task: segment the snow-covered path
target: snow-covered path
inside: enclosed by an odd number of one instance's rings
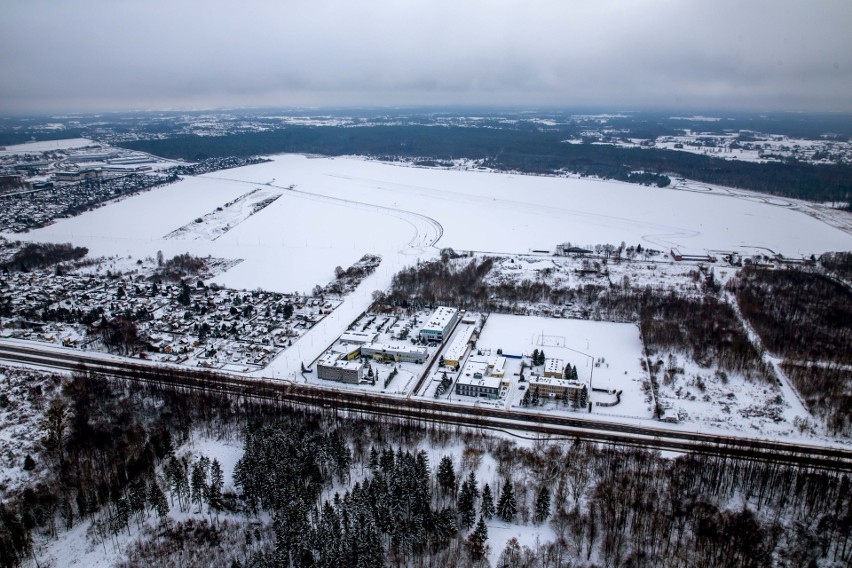
[[[751,342],[762,355],[764,361],[770,364],[779,380],[780,389],[785,400],[789,405],[785,412],[785,420],[792,424],[796,418],[803,420],[808,420],[813,424],[813,418],[796,390],[791,384],[788,378],[781,368],[782,359],[769,354],[763,345],[762,340],[742,313],[736,300],[730,292],[725,292],[726,301],[730,305],[741,322]]]

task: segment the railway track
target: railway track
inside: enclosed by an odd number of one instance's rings
[[[242,376],[212,371],[160,366],[155,364],[36,346],[28,346],[0,341],[0,359],[27,365],[68,371],[85,370],[132,381],[260,400],[318,407],[364,415],[394,416],[423,424],[444,424],[538,435],[560,439],[574,439],[659,450],[691,452],[852,472],[852,450],[828,446],[786,443],[778,441],[679,431],[671,428],[595,421],[576,417],[556,416],[528,411],[462,407],[447,402],[416,399],[405,399],[351,390],[336,389],[264,379],[250,379]]]

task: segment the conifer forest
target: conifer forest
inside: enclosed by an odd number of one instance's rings
[[[43,546],[85,523],[91,539],[108,552],[130,533],[136,536],[122,565],[268,567],[488,566],[492,557],[499,567],[647,566],[849,566],[852,556],[852,493],[848,475],[833,471],[688,454],[673,457],[633,448],[602,446],[575,440],[509,439],[504,435],[397,419],[242,400],[120,381],[80,371],[70,378],[46,377],[37,392],[23,390],[12,395],[31,398],[44,408],[39,449],[27,458],[31,467],[44,469],[44,481],[13,492],[0,512],[0,562],[4,566],[36,565]],[[218,458],[180,450],[190,439],[226,440],[242,448],[231,479],[225,479]],[[549,526],[552,538],[524,544],[513,538],[495,548],[490,534],[494,526],[516,531]]]

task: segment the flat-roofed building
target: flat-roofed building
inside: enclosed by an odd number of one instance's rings
[[[468,359],[465,369],[471,364],[484,365],[486,374],[501,378],[505,376],[505,371],[506,357],[501,356],[471,355]]]
[[[344,343],[340,343],[336,343],[330,348],[330,352],[335,354],[340,359],[352,360],[361,356],[361,344]]]
[[[551,358],[546,358],[544,366],[544,377],[562,379],[564,376],[564,369],[565,365],[563,359]]]
[[[422,346],[392,344],[374,343],[361,345],[360,351],[361,355],[376,360],[403,362],[423,363],[428,357],[428,350]]]
[[[467,360],[457,382],[456,391],[458,395],[492,398],[499,398],[501,388],[509,388],[509,383],[503,379],[504,375],[505,358],[500,356],[471,355]]]
[[[80,181],[88,179],[101,178],[101,169],[88,168],[74,171],[57,171],[54,176],[56,181],[69,182]]]
[[[568,380],[555,378],[543,377],[536,375],[532,375],[529,379],[529,390],[534,391],[537,387],[540,397],[562,398],[567,390],[568,392],[568,398],[576,403],[580,400],[584,385],[584,383]]]
[[[364,364],[357,360],[353,360],[339,359],[339,355],[333,353],[329,353],[321,358],[317,364],[317,375],[320,379],[353,384],[358,384],[364,375]]]
[[[475,329],[474,325],[465,325],[459,328],[452,342],[443,354],[444,365],[458,367],[468,349],[470,340]]]
[[[505,375],[505,370],[506,358],[502,356],[497,356],[489,359],[490,372],[491,376],[503,378]]]
[[[347,331],[340,336],[339,340],[343,342],[359,344],[371,343],[375,341],[377,334],[374,332]]]
[[[461,323],[475,325],[479,323],[480,315],[479,313],[467,311],[461,317]]]
[[[496,377],[482,375],[481,373],[462,373],[456,384],[455,390],[456,394],[463,396],[480,397],[495,399],[499,397],[501,382],[500,378]]]
[[[421,329],[419,333],[420,338],[427,341],[433,341],[442,342],[451,332],[459,317],[458,309],[444,306],[440,306],[431,314],[426,323]]]

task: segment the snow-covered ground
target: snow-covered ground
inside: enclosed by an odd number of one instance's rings
[[[586,384],[609,391],[623,391],[620,404],[611,407],[593,406],[593,414],[639,418],[651,418],[651,410],[640,385],[649,378],[640,365],[642,346],[637,325],[608,322],[492,314],[488,318],[476,346],[490,349],[494,352],[499,348],[507,356],[531,355],[534,350],[543,350],[548,358],[555,358],[577,367],[579,379]],[[611,402],[613,397],[609,394],[590,391],[590,402]],[[524,393],[515,391],[511,396],[510,404],[518,404]],[[544,406],[544,411],[551,407],[564,410],[557,401]]]
[[[246,261],[216,279],[217,283],[236,288],[303,291],[332,279],[334,265],[348,266],[368,251],[403,265],[413,263],[436,238],[438,247],[516,253],[553,249],[557,243],[638,243],[658,249],[713,250],[769,249],[792,258],[852,248],[852,236],[817,219],[806,204],[738,191],[725,192],[708,186],[678,185],[682,191],[606,181],[405,167],[357,158],[310,158],[300,155],[279,155],[270,162],[186,179],[20,236],[31,241],[69,242],[89,247],[94,255],[146,257],[161,249],[168,256],[185,252],[222,258],[242,258]],[[259,184],[296,188],[215,240],[178,241],[163,237],[250,191]]]
[[[262,183],[274,178],[280,183],[294,183],[300,190],[375,204],[412,210],[437,220],[445,231],[439,245],[468,250],[495,251],[520,253],[535,249],[553,250],[555,244],[566,240],[581,243],[641,243],[659,248],[680,247],[692,250],[736,249],[743,246],[763,246],[793,257],[835,249],[851,242],[849,236],[795,211],[788,200],[767,202],[767,197],[751,193],[746,200],[741,192],[736,195],[709,191],[706,195],[601,180],[528,176],[474,171],[456,171],[404,167],[355,158],[311,159],[296,155],[282,155],[268,163],[226,172],[228,177]]]

